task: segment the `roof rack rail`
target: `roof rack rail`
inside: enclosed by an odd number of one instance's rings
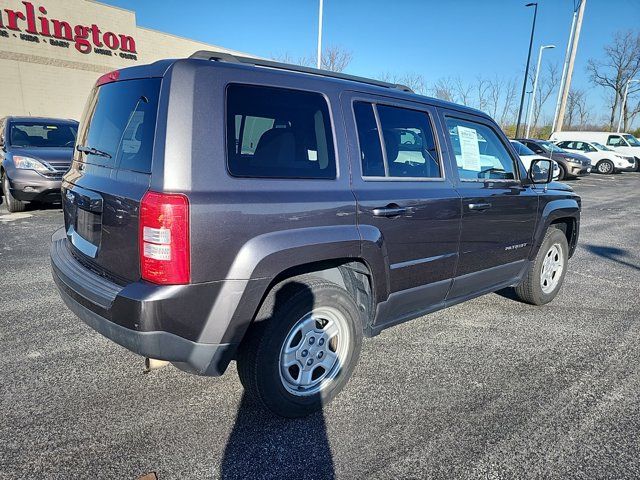
[[[292,71],[358,82],[381,87],[396,89],[406,92],[414,93],[412,89],[404,85],[390,83],[368,78],[314,68],[255,58],[240,56],[225,52],[199,50],[192,54],[189,58],[232,63],[237,63],[283,70]]]

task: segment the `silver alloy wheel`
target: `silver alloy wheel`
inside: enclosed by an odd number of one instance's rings
[[[598,171],[603,174],[607,174],[608,173],[612,170],[612,166],[611,162],[607,161],[603,161],[598,164]]]
[[[541,271],[540,282],[543,293],[548,294],[552,293],[557,287],[564,268],[564,258],[562,249],[559,243],[555,243],[550,248],[544,258]]]
[[[284,387],[291,393],[298,396],[305,396],[312,395],[318,392],[332,380],[339,373],[348,352],[350,336],[347,320],[343,314],[333,307],[319,307],[305,315],[291,328],[281,348],[279,364],[280,376]]]

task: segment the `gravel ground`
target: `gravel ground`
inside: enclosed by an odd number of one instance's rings
[[[170,367],[144,375],[142,359],[93,332],[64,308],[51,279],[48,256],[49,237],[63,219],[58,207],[11,215],[0,207],[0,478],[96,478],[133,479],[148,472],[156,472],[159,479],[252,478],[404,478],[640,478],[640,254],[637,247],[640,239],[639,173],[591,177],[570,183],[584,199],[580,245],[569,265],[565,286],[554,302],[542,308],[517,303],[506,294],[488,295],[388,330],[364,343],[360,364],[345,391],[322,413],[300,421],[270,418],[245,399],[233,365],[220,379],[191,376]]]

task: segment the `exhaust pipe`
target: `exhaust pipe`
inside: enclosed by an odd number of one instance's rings
[[[150,371],[159,369],[169,365],[170,362],[168,361],[156,359],[145,357],[145,366],[144,373],[149,373]]]

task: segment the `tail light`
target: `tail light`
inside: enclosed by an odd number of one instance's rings
[[[189,200],[183,194],[167,194],[148,191],[143,197],[140,208],[140,226],[139,230],[140,264],[142,279],[158,284],[186,284],[190,282]]]

